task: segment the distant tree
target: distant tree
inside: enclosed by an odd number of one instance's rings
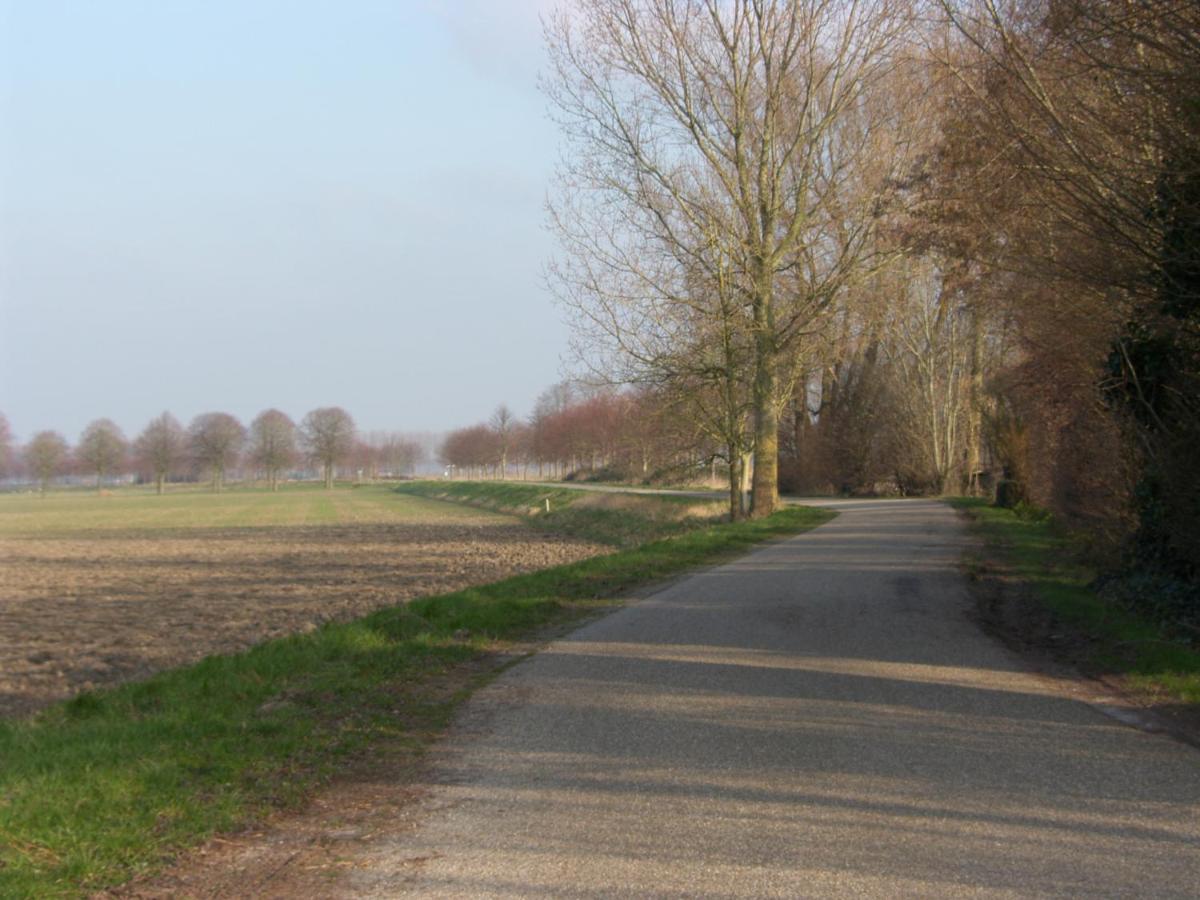
[[[57,432],[48,430],[37,433],[25,448],[24,453],[25,461],[30,471],[39,482],[41,493],[46,493],[50,480],[61,473],[69,458],[69,447],[65,439]]]
[[[335,466],[354,448],[355,424],[350,414],[340,407],[326,407],[314,410],[306,415],[300,426],[301,441],[310,458],[320,463],[323,469],[325,488],[333,488]]]
[[[514,463],[520,468],[522,480],[527,480],[529,472],[529,466],[534,461],[533,446],[533,430],[530,425],[522,421],[517,421],[514,425],[509,443],[512,447]]]
[[[489,423],[496,436],[496,443],[499,455],[499,470],[501,479],[506,479],[510,452],[513,448],[514,429],[516,425],[516,420],[512,412],[503,402],[494,412]]]
[[[246,431],[237,419],[227,413],[211,412],[196,416],[188,428],[188,442],[192,457],[198,465],[207,469],[211,472],[213,490],[219,493],[222,489],[226,470],[236,460],[237,455],[245,440]]]
[[[76,450],[76,458],[81,468],[90,473],[95,473],[97,489],[101,488],[105,476],[113,474],[124,464],[129,446],[120,428],[109,419],[103,418],[94,421],[87,426],[81,435]]]
[[[134,458],[139,468],[152,474],[155,480],[157,494],[163,494],[166,480],[183,459],[186,451],[187,437],[180,423],[167,411],[149,423],[135,441],[133,447]]]
[[[13,446],[13,435],[7,418],[0,412],[0,479],[7,477],[12,473],[14,459]]]
[[[263,412],[250,424],[250,458],[253,463],[265,470],[271,491],[277,491],[279,472],[293,463],[296,456],[296,427],[290,417],[276,409],[270,409]]]
[[[417,441],[394,435],[385,448],[384,462],[395,474],[414,474],[417,465],[424,461],[426,456],[425,448]]]
[[[451,432],[442,444],[440,455],[443,462],[454,467],[469,478],[473,478],[477,469],[481,475],[499,459],[499,448],[496,433],[489,425],[480,424]]]
[[[355,475],[356,481],[364,478],[370,481],[378,480],[382,464],[383,449],[377,433],[373,433],[371,437],[365,438],[359,437],[354,440],[349,451],[344,459],[348,462]]]

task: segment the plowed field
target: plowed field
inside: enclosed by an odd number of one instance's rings
[[[264,639],[311,630],[327,620],[343,620],[419,596],[461,588],[606,552],[603,546],[536,533],[515,519],[395,494],[382,488],[330,492],[295,490],[273,495],[255,493],[150,495],[52,495],[46,499],[0,497],[0,716],[22,715],[82,690],[140,677],[213,654],[240,650]]]

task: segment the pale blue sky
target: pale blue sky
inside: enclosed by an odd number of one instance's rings
[[[558,378],[567,331],[542,285],[541,270],[554,245],[544,228],[543,203],[558,144],[535,81],[542,59],[539,16],[550,0],[345,0],[318,2],[247,0],[35,0],[0,0],[0,406],[22,441],[41,428],[58,428],[72,441],[92,418],[110,416],[132,436],[164,408],[183,420],[214,408],[248,418],[273,405],[298,418],[317,405],[343,404],[364,429],[441,429],[482,419],[502,400],[524,413],[538,392]]]

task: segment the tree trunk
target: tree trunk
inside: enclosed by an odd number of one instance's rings
[[[754,410],[755,440],[751,516],[755,518],[765,517],[774,513],[778,505],[778,415],[776,407],[777,379],[777,351],[775,345],[775,328],[770,285],[760,285],[754,307],[755,329],[755,376],[752,395]]]
[[[970,376],[970,396],[968,408],[969,423],[968,428],[968,462],[965,488],[969,495],[977,496],[982,493],[979,477],[982,473],[983,465],[983,431],[984,375],[983,369],[984,339],[979,312],[974,310],[971,313],[971,324],[973,328]]]
[[[156,493],[161,496],[164,492],[164,488],[165,474],[159,471],[156,475]]]
[[[742,506],[742,517],[748,517],[751,512],[750,500],[751,486],[754,464],[754,456],[752,451],[743,451],[739,454],[740,468],[740,475]]]
[[[742,468],[741,455],[731,448],[729,454],[729,493],[730,515],[731,521],[738,521],[744,518],[742,506]]]

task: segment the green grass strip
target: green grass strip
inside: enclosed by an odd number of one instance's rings
[[[1095,648],[1087,664],[1100,670],[1128,676],[1130,685],[1151,698],[1200,705],[1200,654],[1164,631],[1160,626],[1131,610],[1112,604],[1090,587],[1097,573],[1081,562],[1069,536],[1046,517],[1023,516],[1011,510],[994,507],[979,499],[955,498],[949,502],[969,515],[976,532],[985,540],[986,555],[997,560],[1005,571],[1030,586],[1037,598],[1058,618],[1094,640]]]
[[[627,590],[742,551],[761,541],[814,527],[833,516],[832,512],[792,507],[764,520],[704,527],[670,539],[468,590],[420,599],[349,623],[327,625],[314,632],[266,642],[242,654],[214,657],[137,683],[81,695],[28,720],[0,722],[0,897],[78,896],[111,886],[160,866],[169,856],[214,834],[250,823],[267,811],[298,803],[350,758],[367,748],[426,741],[449,717],[455,701],[429,702],[420,690],[451,668],[505,641],[528,637],[547,624],[565,622],[604,605]]]
[[[726,513],[726,501],[718,496],[710,500],[686,495],[601,492],[508,482],[419,481],[407,483],[397,488],[400,493],[467,504],[481,508],[520,516],[534,529],[598,542],[621,548],[629,548],[681,534],[724,517]]]

